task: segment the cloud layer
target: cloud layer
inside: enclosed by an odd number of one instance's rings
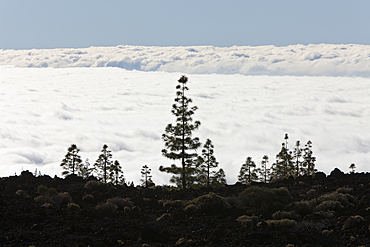
[[[320,44],[318,45],[293,45],[281,47],[269,46],[244,46],[222,47],[205,46],[183,47],[165,47],[120,45],[115,47],[95,47],[76,49],[49,49],[27,50],[0,50],[0,65],[13,65],[17,67],[34,67],[38,68],[45,67],[61,68],[76,67],[117,67],[129,70],[178,72],[194,74],[228,74],[261,75],[328,76],[370,76],[370,45],[356,45],[350,44],[344,45]]]
[[[52,176],[61,174],[60,163],[72,143],[78,144],[83,161],[88,157],[91,163],[95,162],[104,143],[113,151],[113,159],[119,160],[123,167],[127,180],[139,183],[141,167],[146,164],[152,169],[154,182],[168,185],[170,176],[157,171],[160,165],[168,166],[172,162],[162,157],[163,142],[161,136],[166,125],[175,121],[170,112],[175,94],[175,87],[181,73],[131,71],[115,68],[76,68],[52,69],[0,67],[0,156],[2,160],[0,166],[0,176],[7,176],[20,173],[22,169],[37,170]],[[317,168],[328,173],[336,166],[348,173],[350,164],[355,163],[358,171],[367,171],[370,160],[370,99],[368,95],[370,82],[370,78],[334,77],[256,76],[210,74],[212,75],[189,74],[189,96],[198,107],[194,119],[201,121],[202,125],[195,135],[200,137],[203,142],[209,137],[214,143],[216,157],[226,173],[228,182],[232,183],[236,182],[239,170],[248,155],[259,165],[263,155],[268,154],[271,164],[280,149],[285,133],[290,135],[289,147],[292,149],[296,140],[304,144],[310,139],[313,143],[313,150],[317,160]]]

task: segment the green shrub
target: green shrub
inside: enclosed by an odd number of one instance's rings
[[[294,211],[278,211],[276,212],[272,215],[273,219],[277,220],[286,219],[297,220],[301,217]]]
[[[39,185],[37,191],[37,193],[41,195],[45,194],[48,190],[48,187],[44,185]]]
[[[54,208],[53,204],[49,203],[43,203],[45,204],[41,205],[42,208],[46,208],[49,209]]]
[[[230,207],[229,203],[226,200],[226,199],[212,192],[209,193],[209,194],[201,196],[189,202],[189,204],[194,204],[198,208],[200,212],[207,213],[215,213],[221,211]]]
[[[53,202],[56,207],[59,207],[65,205],[69,205],[67,204],[73,202],[71,197],[68,192],[64,192],[62,193],[58,193],[56,196],[52,197],[51,201]]]
[[[197,206],[193,204],[190,204],[184,208],[184,212],[189,215],[193,215],[197,213],[199,209],[198,208]]]
[[[338,188],[336,191],[336,193],[341,194],[348,194],[352,193],[353,189],[351,188],[345,187],[340,187],[342,188]]]
[[[166,200],[168,201],[163,201],[163,207],[166,208],[180,208],[184,206],[184,202],[180,200]]]
[[[338,201],[323,201],[322,203],[317,206],[315,210],[318,212],[321,211],[333,211],[338,212],[343,209],[343,208],[342,204]]]
[[[256,211],[260,211],[263,213],[272,213],[282,209],[288,204],[292,202],[293,198],[291,196],[289,192],[286,188],[274,188],[272,189],[264,187],[250,186],[239,195],[239,201],[242,207],[252,209]]]
[[[355,200],[355,198],[351,195],[347,194],[337,193],[333,192],[335,193],[326,194],[321,196],[317,199],[319,203],[320,204],[325,201],[338,201],[343,206],[347,206],[354,202]]]
[[[68,203],[67,208],[68,210],[75,211],[79,211],[80,210],[80,206],[78,204],[74,203]]]
[[[334,217],[335,212],[333,211],[320,211],[313,214],[315,215],[315,216],[320,218],[323,219],[329,219]]]
[[[114,197],[116,198],[111,198],[106,201],[109,203],[115,204],[119,209],[122,209],[127,206],[128,207],[134,206],[133,205],[133,204],[130,200],[130,198],[126,198]]]
[[[266,223],[268,224],[268,228],[271,229],[279,229],[294,228],[298,225],[297,224],[295,220],[285,219],[281,219],[283,220],[267,220]]]
[[[242,215],[244,216],[240,216],[237,220],[243,227],[247,228],[251,228],[257,225],[258,221],[259,221],[257,216],[252,216]]]

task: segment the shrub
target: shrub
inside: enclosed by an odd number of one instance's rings
[[[86,202],[93,202],[94,200],[94,196],[93,196],[90,194],[85,194],[87,195],[83,196],[82,200]]]
[[[80,206],[78,204],[74,203],[68,203],[67,208],[69,210],[75,211],[79,211],[80,210]]]
[[[313,215],[317,216],[322,219],[329,219],[334,217],[334,213],[336,212],[333,211],[321,211],[317,212]]]
[[[73,202],[71,197],[68,192],[64,192],[62,193],[58,193],[58,195],[54,196],[51,200],[56,206],[57,207],[65,205],[69,205],[67,204]]]
[[[51,198],[48,198],[50,197],[43,195],[41,195],[34,198],[34,199],[36,202],[44,204],[45,203],[51,203]]]
[[[334,211],[338,212],[343,209],[343,208],[342,204],[338,201],[324,201],[316,207],[316,211]]]
[[[279,229],[294,228],[298,225],[297,224],[295,220],[285,219],[281,219],[283,220],[267,220],[266,223],[268,224],[268,228],[271,229]]]
[[[164,214],[160,216],[160,217],[155,220],[158,221],[162,221],[160,222],[166,221],[170,221],[171,217],[171,215],[167,213],[164,213]]]
[[[108,185],[104,183],[103,183],[95,180],[91,180],[87,182],[84,187],[85,188],[90,191],[94,190],[101,191],[106,191],[108,189]]]
[[[251,228],[257,225],[258,221],[258,217],[256,216],[252,216],[242,215],[244,216],[240,216],[237,220],[243,227],[247,228]]]
[[[278,211],[276,212],[272,215],[273,219],[277,220],[286,219],[297,220],[301,217],[294,211]]]
[[[171,207],[175,208],[179,208],[183,207],[184,204],[183,201],[179,200],[167,200],[169,201],[164,201],[163,203],[163,207],[166,208],[171,208]]]
[[[354,202],[355,200],[355,199],[352,195],[339,193],[329,193],[331,194],[326,194],[321,196],[317,199],[319,203],[319,204],[325,201],[338,201],[343,206],[347,206]]]
[[[288,205],[287,205],[286,209],[289,210],[294,211],[299,214],[303,217],[313,212],[314,208],[314,201],[300,201],[298,202],[294,202]]]
[[[17,190],[16,193],[17,195],[23,198],[27,198],[28,196],[28,194],[23,190]]]
[[[226,199],[212,192],[209,193],[209,194],[198,197],[191,201],[190,204],[194,204],[198,208],[200,212],[209,213],[214,213],[229,208],[230,206]]]
[[[130,198],[126,198],[114,197],[116,198],[111,198],[106,201],[109,203],[115,204],[119,209],[122,209],[127,206],[128,207],[134,206],[133,205],[133,204],[130,200]]]
[[[344,194],[348,194],[352,193],[353,189],[352,188],[344,187],[340,187],[342,188],[338,188],[336,191],[336,193]]]
[[[53,204],[49,203],[43,203],[45,204],[41,205],[42,208],[46,208],[49,209],[54,208]]]
[[[199,209],[198,208],[197,206],[193,204],[190,204],[184,208],[184,212],[189,215],[193,215],[197,213]]]
[[[289,192],[286,188],[274,188],[272,189],[263,187],[251,186],[245,190],[239,195],[239,199],[241,206],[265,213],[272,213],[282,209],[288,204],[292,202],[293,198],[291,196]]]
[[[351,216],[345,221],[343,226],[342,229],[346,229],[354,227],[358,225],[364,221],[363,217],[362,217],[358,215],[354,216]]]
[[[37,191],[37,193],[41,195],[45,194],[48,190],[47,186],[41,185],[39,185]]]
[[[94,208],[98,211],[102,213],[108,213],[112,214],[115,213],[118,207],[114,204],[110,203],[107,202],[107,203],[97,205],[97,206]]]

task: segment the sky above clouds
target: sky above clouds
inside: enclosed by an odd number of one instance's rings
[[[367,12],[370,8],[370,2],[363,0],[352,1],[348,0],[313,0],[309,1],[293,0],[270,1],[266,0],[255,1],[243,0],[188,0],[184,1],[160,0],[127,1],[109,0],[105,1],[95,0],[69,0],[59,1],[37,0],[32,1],[24,0],[0,0],[0,49],[80,48],[94,46],[139,45],[150,46],[180,46],[209,45],[223,47],[250,45],[254,46],[265,45],[284,46],[294,44],[318,44],[322,43],[335,44],[370,44],[370,16]]]

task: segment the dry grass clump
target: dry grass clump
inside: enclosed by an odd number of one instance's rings
[[[171,220],[171,215],[167,213],[164,213],[164,214],[157,218],[156,221],[161,222],[166,222]]]

